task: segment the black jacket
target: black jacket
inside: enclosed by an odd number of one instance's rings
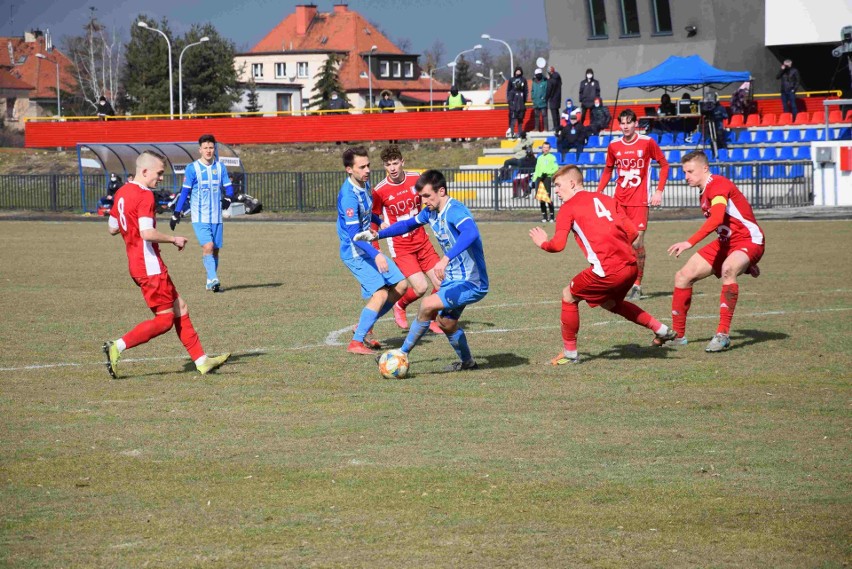
[[[576,125],[569,124],[561,129],[558,133],[558,143],[565,146],[579,144],[584,145],[588,139],[589,133],[586,128],[577,121]]]
[[[547,82],[546,99],[549,107],[559,109],[562,104],[562,82],[561,75],[555,71],[549,75]]]
[[[526,102],[528,98],[528,87],[526,79],[522,75],[512,77],[507,88],[507,100],[511,116],[517,118],[524,118]]]
[[[795,91],[798,89],[800,81],[799,71],[793,67],[784,67],[775,78],[781,80],[781,88],[782,92]]]
[[[582,106],[587,107],[593,107],[594,99],[600,97],[600,85],[597,79],[593,79],[589,80],[585,79],[580,83],[579,92],[579,99]]]

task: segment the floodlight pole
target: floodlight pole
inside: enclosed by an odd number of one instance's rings
[[[205,36],[197,42],[191,43],[184,47],[179,56],[179,118],[182,119],[183,113],[182,88],[182,58],[187,49],[194,46],[199,45],[205,42],[209,41],[209,37]]]
[[[171,43],[167,35],[160,30],[150,27],[145,21],[139,21],[136,26],[153,31],[158,33],[164,37],[167,43],[169,64],[168,68],[169,74],[169,85],[170,107],[170,119],[173,120],[174,116],[173,86],[172,55]]]

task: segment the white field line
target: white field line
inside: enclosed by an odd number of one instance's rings
[[[339,340],[340,336],[351,331],[352,327],[348,326],[329,333],[323,344],[317,344],[287,347],[280,346],[251,348],[233,353],[240,355],[295,351],[341,346],[345,344]],[[103,359],[96,362],[66,362],[9,367],[0,367],[0,372],[16,372],[68,367],[89,367],[106,365]],[[852,311],[852,307],[833,308],[793,311],[782,310],[758,312],[746,314],[736,314],[738,318],[749,317],[760,317],[842,312]],[[559,329],[561,325],[550,325],[537,327],[492,329],[484,330],[467,330],[466,334],[492,334],[542,330]],[[189,360],[185,354],[174,356],[138,358],[122,358],[122,362],[143,362],[177,360]],[[601,326],[627,323],[625,319],[616,319],[583,324],[587,326]],[[690,315],[689,320],[704,319],[717,319],[719,314],[705,314],[703,315]],[[513,305],[502,305],[482,306],[478,308],[494,308]],[[543,302],[528,304],[545,304]]]

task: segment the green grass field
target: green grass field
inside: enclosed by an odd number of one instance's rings
[[[356,284],[339,260],[333,223],[228,223],[220,271],[226,293],[204,293],[200,252],[193,239],[185,252],[164,246],[164,258],[209,353],[235,352],[219,373],[199,377],[173,332],[124,354],[121,380],[110,380],[102,361],[101,342],[121,335],[150,314],[128,276],[123,243],[107,234],[105,223],[0,222],[0,346],[0,567],[847,567],[852,560],[850,369],[852,362],[852,222],[763,222],[769,241],[760,279],[743,279],[729,353],[707,355],[702,349],[716,329],[720,284],[714,279],[697,284],[688,329],[690,345],[680,349],[651,349],[651,333],[600,309],[581,308],[580,365],[552,368],[547,362],[560,349],[559,292],[585,263],[572,241],[567,252],[552,256],[536,249],[527,237],[528,223],[482,223],[492,293],[465,312],[462,321],[482,369],[457,375],[440,372],[455,356],[445,339],[428,335],[412,355],[412,377],[401,381],[380,380],[373,360],[346,353],[343,346],[363,304]],[[684,261],[666,258],[665,247],[692,234],[700,221],[652,223],[642,306],[668,323],[673,274]],[[375,330],[391,346],[399,346],[404,334],[387,318]]]

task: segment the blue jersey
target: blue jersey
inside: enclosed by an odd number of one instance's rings
[[[371,258],[366,252],[352,241],[349,230],[353,225],[357,226],[357,232],[369,230],[372,217],[372,192],[368,181],[363,189],[352,184],[348,175],[341,187],[337,200],[337,231],[340,242],[340,253],[341,259],[352,259],[358,257]]]
[[[457,242],[460,233],[459,228],[462,224],[474,224],[477,235],[472,244],[450,261],[445,271],[444,281],[466,281],[484,290],[488,290],[488,278],[482,242],[475,225],[472,215],[466,206],[457,200],[450,198],[441,212],[424,208],[416,217],[416,221],[421,224],[429,223],[445,254],[449,252]]]
[[[198,160],[187,165],[181,194],[174,211],[182,211],[186,200],[190,198],[192,223],[222,223],[222,209],[221,205],[222,189],[226,189],[227,196],[233,195],[232,185],[226,167],[218,160],[209,166]]]

